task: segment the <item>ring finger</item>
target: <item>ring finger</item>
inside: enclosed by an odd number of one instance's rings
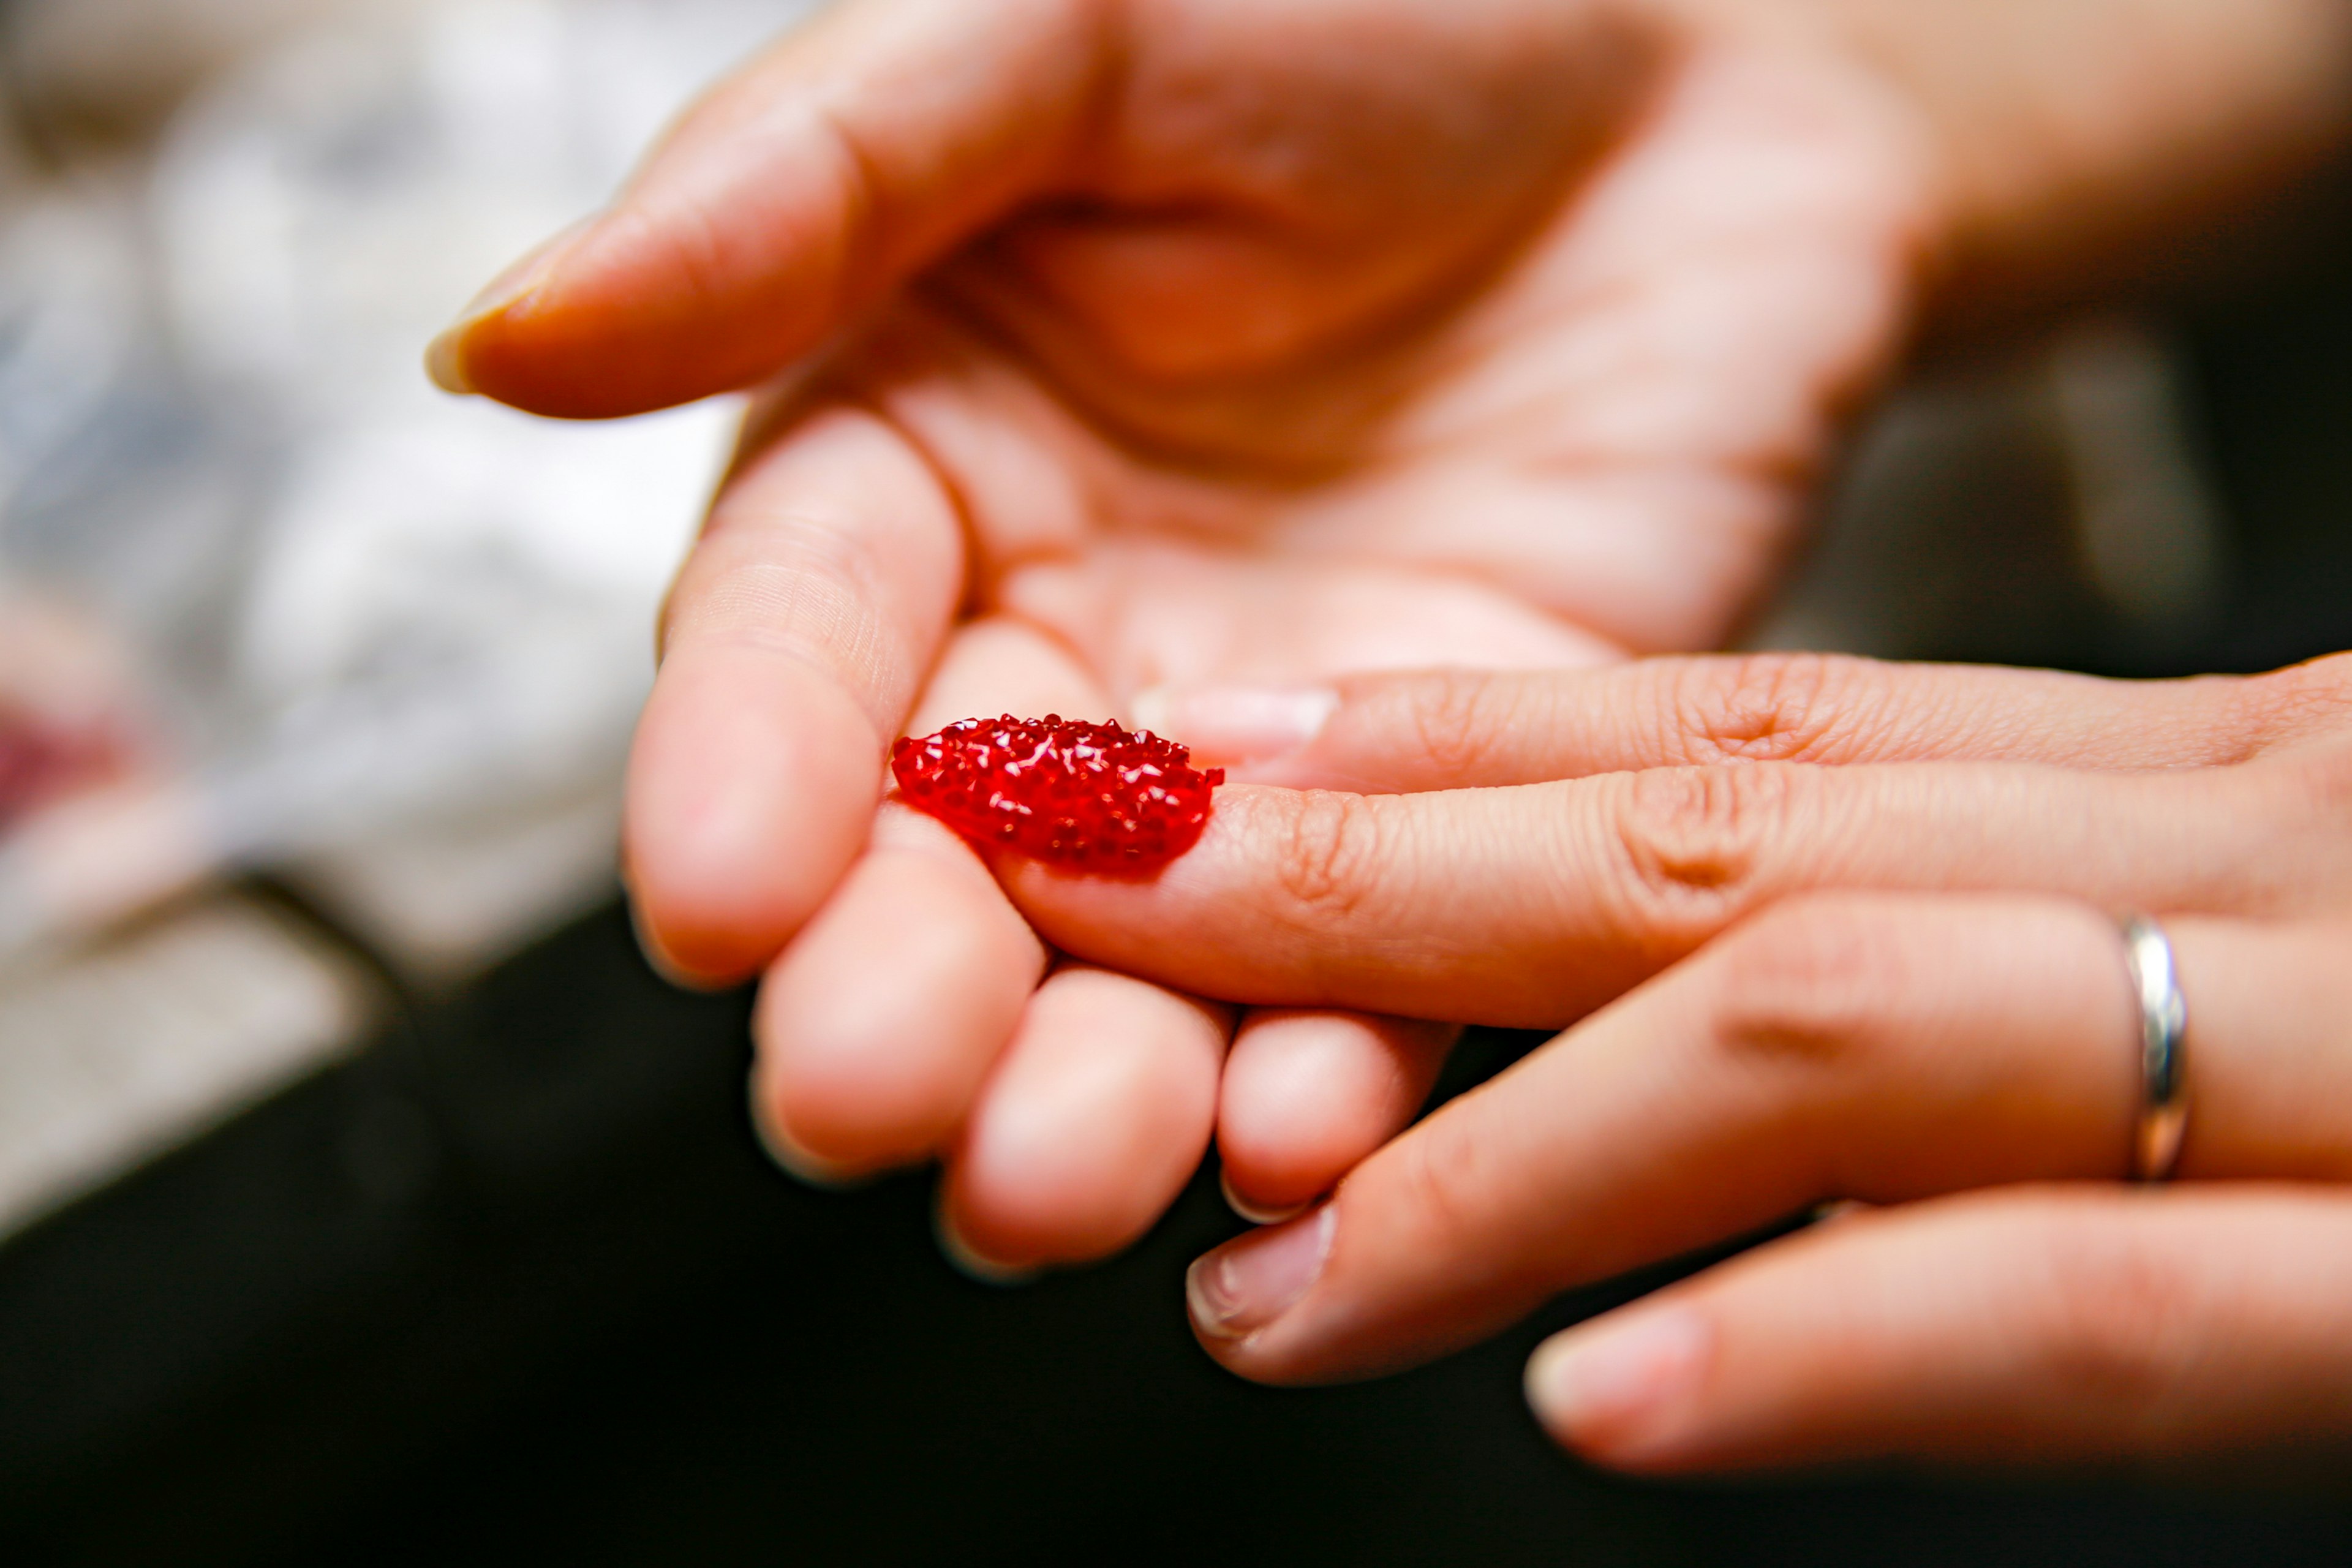
[[[1216,1114],[1230,1015],[1156,985],[1075,965],[1044,975],[1049,954],[966,845],[940,824],[888,803],[866,849],[829,901],[772,968],[758,1004],[754,1109],[771,1148],[803,1175],[833,1180],[944,1154],[950,1168],[940,1211],[944,1237],[962,1262],[1003,1273],[1116,1252],[1151,1225],[1199,1163]],[[1252,1020],[1242,1035],[1245,1114],[1227,1147],[1234,1191],[1250,1207],[1292,1206],[1313,1198],[1412,1117],[1441,1061],[1452,1032],[1420,1025],[1327,1013]],[[1015,622],[992,618],[959,630],[915,713],[918,731],[976,711],[1093,710],[1101,703],[1091,679],[1050,641]],[[1296,1073],[1303,1049],[1327,1079],[1304,1103],[1267,1092],[1269,1084]]]
[[[941,826],[894,804],[884,805],[872,843],[824,908],[772,968],[759,1004],[755,1110],[779,1153],[811,1174],[840,1175],[944,1155],[950,1166],[941,1221],[952,1248],[966,1260],[1008,1268],[1086,1260],[1122,1247],[1156,1219],[1199,1163],[1213,1123],[1218,1068],[1231,1028],[1228,1014],[1154,984],[1066,966],[1044,978],[1048,954],[965,844]],[[918,727],[982,710],[1099,708],[1092,681],[1048,640],[1013,622],[992,619],[961,629],[915,712]]]

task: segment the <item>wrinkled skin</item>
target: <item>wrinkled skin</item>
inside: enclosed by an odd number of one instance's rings
[[[1322,731],[1279,764],[1296,788],[1238,788],[1194,852],[1155,886],[1063,879],[1007,861],[1008,884],[1042,929],[1089,959],[1229,998],[1568,1027],[1503,1074],[1441,1108],[1360,1163],[1313,1212],[1227,1244],[1194,1264],[1188,1297],[1196,1331],[1223,1365],[1272,1384],[1335,1381],[1411,1365],[1486,1336],[1563,1290],[1728,1242],[1830,1203],[1867,1205],[1771,1241],[1556,1337],[1528,1364],[1528,1395],[1553,1436],[1596,1462],[1648,1472],[1726,1471],[1890,1459],[1941,1464],[2183,1466],[2278,1478],[2282,1460],[2338,1477],[2352,1445],[2352,1349],[2341,1329],[2352,1285],[2352,654],[2254,677],[2122,683],[2047,672],[1761,655],[1644,661],[1603,671],[1399,674],[1348,680]],[[2160,917],[2183,1005],[2174,1163],[2147,1134],[2143,1018],[2116,911]],[[2126,1188],[2133,1173],[2169,1173],[2171,1186]]]
[[[1451,1031],[1340,1012],[1245,1014],[1053,955],[960,840],[881,798],[885,745],[973,713],[1131,713],[1139,693],[1232,681],[1277,686],[1395,667],[1568,667],[1720,642],[1772,578],[1841,411],[1898,352],[1928,237],[1919,133],[1868,75],[1825,54],[1723,37],[1635,5],[1543,0],[872,0],[838,10],[719,89],[682,122],[614,208],[519,268],[435,349],[444,384],[561,416],[615,416],[767,380],[740,458],[667,608],[662,668],[633,761],[626,859],[648,948],[681,976],[719,984],[765,970],[754,1102],[779,1156],[817,1176],[943,1158],[942,1235],[974,1267],[1015,1270],[1103,1256],[1150,1225],[1220,1129],[1229,1191],[1245,1210],[1272,1214],[1310,1200],[1418,1109]]]

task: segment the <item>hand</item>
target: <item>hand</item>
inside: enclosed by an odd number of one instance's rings
[[[676,972],[717,983],[767,966],[756,1099],[771,1137],[802,1168],[845,1173],[944,1154],[949,1237],[992,1263],[1028,1266],[1100,1256],[1137,1236],[1184,1183],[1211,1133],[1233,1011],[1053,956],[959,839],[879,800],[884,743],[970,714],[1124,711],[1150,688],[1210,680],[1297,681],[1400,664],[1574,665],[1717,641],[1769,578],[1839,409],[1897,350],[1927,222],[1916,131],[1891,93],[1831,55],[1704,33],[1616,0],[1335,0],[1276,7],[1236,0],[876,0],[842,8],[712,94],[673,133],[616,206],[524,267],[436,348],[442,380],[551,414],[621,415],[794,371],[768,394],[667,614],[663,665],[633,763],[627,860],[641,929]],[[1309,1199],[1370,1148],[1344,1135],[1411,1113],[1451,1035],[1427,1026],[1323,1014],[1244,1016],[1223,1090],[1227,1173],[1244,1203],[1271,1209]]]
[[[2340,1329],[2352,1289],[2352,655],[2261,678],[2137,685],[2043,674],[1791,658],[1652,662],[1590,675],[1370,678],[1344,683],[1332,718],[1277,768],[1296,780],[1440,792],[1372,796],[1227,789],[1200,845],[1151,885],[1003,868],[1038,930],[1074,953],[1238,1003],[1347,1007],[1539,1026],[1565,1023],[1654,974],[1485,1087],[1451,1103],[1361,1163],[1313,1214],[1242,1239],[1195,1265],[1190,1301],[1203,1342],[1233,1370],[1279,1384],[1352,1377],[1418,1362],[1495,1331],[1559,1290],[1739,1235],[1834,1199],[1888,1205],[1773,1243],[1553,1341],[1530,1363],[1529,1394],[1554,1435],[1598,1461],[1645,1470],[1742,1468],[1899,1454],[1980,1461],[2179,1458],[2352,1437],[2352,1357]],[[2176,1189],[2125,1193],[2138,1098],[2137,1018],[2112,915],[2134,907],[2163,917],[2189,1003],[2187,1131]]]

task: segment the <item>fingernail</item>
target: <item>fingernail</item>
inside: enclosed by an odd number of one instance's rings
[[[1266,761],[1296,752],[1316,739],[1341,703],[1339,692],[1327,689],[1207,688],[1186,689],[1160,686],[1138,693],[1129,704],[1135,725],[1187,744],[1199,761],[1211,764]]]
[[[934,1203],[934,1234],[943,1258],[961,1273],[978,1283],[1008,1289],[1031,1283],[1042,1276],[1044,1269],[999,1262],[980,1253],[961,1234],[949,1213],[942,1186],[940,1198]]]
[[[1312,1213],[1235,1241],[1196,1260],[1186,1275],[1187,1303],[1193,1323],[1203,1335],[1221,1340],[1242,1340],[1274,1321],[1306,1294],[1324,1268],[1335,1227],[1336,1209],[1328,1202]]]
[[[1530,1359],[1526,1374],[1526,1397],[1546,1427],[1567,1442],[1611,1447],[1653,1437],[1694,1392],[1712,1343],[1708,1322],[1696,1310],[1681,1306],[1640,1308],[1592,1326],[1569,1331],[1545,1342]]]
[[[561,231],[501,272],[460,311],[456,321],[435,339],[426,351],[426,373],[440,389],[457,395],[469,395],[476,390],[465,363],[465,343],[474,327],[483,320],[506,310],[543,285],[551,273],[596,220],[593,215]]]
[[[846,1192],[869,1184],[880,1173],[832,1163],[800,1143],[781,1119],[767,1110],[765,1093],[755,1068],[749,1088],[752,1128],[762,1149],[778,1167],[802,1184],[822,1191]]]
[[[666,984],[678,990],[699,994],[715,994],[733,988],[732,983],[714,981],[696,974],[680,965],[667,951],[645,917],[634,895],[624,901],[641,955],[650,969]]]
[[[1221,1191],[1230,1209],[1240,1217],[1255,1225],[1270,1226],[1281,1224],[1304,1212],[1308,1205],[1299,1204],[1278,1208],[1267,1208],[1253,1205],[1239,1194],[1232,1184],[1229,1173],[1221,1170],[1219,1181]]]

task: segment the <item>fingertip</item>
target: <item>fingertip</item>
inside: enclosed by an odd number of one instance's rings
[[[466,370],[463,344],[471,322],[461,321],[437,335],[427,347],[425,364],[428,378],[441,390],[454,395],[471,395],[477,390]]]
[[[1316,1288],[1329,1260],[1337,1226],[1337,1208],[1328,1204],[1288,1223],[1255,1231],[1195,1259],[1185,1274],[1186,1311],[1198,1339],[1222,1360],[1244,1347]]]
[[[770,972],[755,1013],[755,1036],[775,1102],[801,1142],[834,1160],[904,1164],[936,1154],[968,1117],[987,1071],[1010,1041],[1045,967],[1045,950],[966,847],[931,822],[887,807],[873,847]]]
[[[1222,1169],[1219,1177],[1220,1192],[1231,1211],[1237,1216],[1254,1225],[1264,1226],[1282,1224],[1302,1213],[1307,1205],[1307,1202],[1279,1207],[1262,1206],[1252,1202],[1235,1189],[1230,1169]]]
[[[838,686],[794,660],[749,648],[699,647],[672,653],[641,721],[631,762],[625,833],[635,904],[648,950],[667,968],[700,984],[748,979],[773,957],[830,893],[866,837],[881,788],[880,744],[865,715]]]
[[[979,1284],[1003,1289],[1014,1289],[1034,1282],[1046,1271],[1040,1267],[1000,1261],[986,1256],[964,1236],[955,1218],[947,1184],[943,1182],[932,1209],[934,1236],[942,1256],[958,1272]]]
[[[632,930],[641,956],[657,977],[676,989],[707,994],[730,990],[745,977],[740,973],[700,973],[689,966],[666,947],[634,891],[625,902]]]
[[[599,219],[593,215],[564,228],[526,254],[499,274],[458,312],[457,319],[430,342],[425,354],[425,372],[436,385],[453,395],[468,395],[481,392],[475,368],[476,338],[487,335],[494,338],[515,309],[548,286],[568,258],[573,255]]]
[[[1267,1010],[1247,1017],[1228,1057],[1220,1089],[1218,1143],[1229,1194],[1244,1216],[1294,1212],[1334,1187],[1341,1177],[1411,1122],[1429,1091],[1458,1031],[1451,1026],[1315,1010]]]
[[[773,1163],[802,1184],[823,1192],[848,1192],[868,1184],[880,1172],[830,1160],[805,1146],[793,1133],[787,1121],[779,1110],[773,1090],[766,1084],[762,1071],[755,1066],[751,1075],[747,1095],[752,1130],[761,1148]]]
[[[1025,1266],[1086,1262],[1115,1253],[1142,1236],[1182,1189],[1204,1154],[1213,1126],[1217,1073],[1229,1026],[1223,1011],[1125,976],[1083,967],[1058,972],[1037,992],[951,1153],[944,1199],[961,1236],[983,1256]]]
[[[1553,1336],[1538,1348],[1526,1365],[1523,1384],[1528,1405],[1553,1440],[1597,1462],[1627,1468],[1656,1468],[1667,1462],[1689,1424],[1716,1339],[1706,1316],[1689,1303],[1640,1303]]]
[[[1253,994],[1264,984],[1264,971],[1281,967],[1255,939],[1281,940],[1269,909],[1278,898],[1266,869],[1297,837],[1303,799],[1294,791],[1237,784],[1219,788],[1196,844],[1148,878],[1087,875],[1009,854],[992,854],[992,864],[1008,896],[1038,931],[1060,950],[1123,972],[1150,976],[1178,970],[1204,991],[1272,1003],[1277,997]]]

